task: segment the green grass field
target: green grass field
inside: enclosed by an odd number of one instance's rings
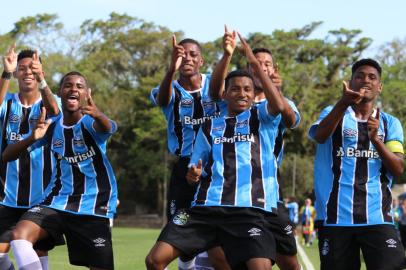
[[[160,230],[154,229],[122,228],[113,228],[113,243],[115,263],[115,269],[120,270],[140,270],[145,269],[144,263],[144,259],[146,255],[155,242]],[[61,246],[51,251],[49,255],[50,267],[51,270],[65,270],[84,269],[86,268],[73,266],[69,265],[67,250],[66,246]],[[315,269],[319,269],[319,258],[317,246],[317,242],[309,247],[303,247],[308,257],[312,263]],[[177,263],[175,262],[170,265],[169,269],[173,270],[177,269]],[[364,264],[361,269],[366,269]],[[278,267],[273,267],[273,269],[278,269]]]

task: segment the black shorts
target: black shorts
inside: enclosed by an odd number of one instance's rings
[[[0,205],[0,243],[9,243],[13,240],[12,237],[12,231],[15,229],[16,225],[20,219],[29,209],[25,208],[19,208],[9,207],[4,205]],[[53,238],[45,239],[38,241],[34,246],[34,250],[48,251],[53,249],[57,245],[64,245],[65,243],[63,236],[61,234],[56,236],[55,241]]]
[[[297,254],[296,242],[294,232],[295,225],[290,221],[288,209],[283,204],[278,202],[278,215],[270,214],[265,214],[266,223],[268,228],[274,236],[276,247],[276,252],[282,255],[292,256]]]
[[[183,256],[192,257],[215,246],[221,245],[225,253],[230,266],[234,269],[238,267],[244,267],[246,261],[252,258],[264,258],[275,259],[275,247],[273,235],[266,228],[263,216],[263,211],[252,208],[228,207],[213,207],[197,206],[190,209],[182,210],[176,213],[173,218],[164,228],[159,236],[158,241],[166,242],[180,250]]]
[[[53,209],[46,207],[38,206],[35,211],[28,211],[22,216],[21,220],[28,220],[34,222],[46,231],[52,237],[56,237],[61,234],[64,234],[67,242],[70,264],[89,267],[91,266],[106,269],[114,269],[113,255],[111,235],[108,218],[86,215],[79,215]]]
[[[404,257],[404,249],[398,237],[395,227],[392,225],[373,225],[369,226],[348,227],[328,226],[323,226],[319,228],[319,251],[321,263],[321,270],[336,270],[342,269],[351,270],[360,269],[360,249],[362,252],[365,263],[368,270],[402,269]]]
[[[187,209],[191,207],[191,202],[193,201],[195,193],[197,189],[197,185],[189,185],[186,179],[186,175],[188,170],[188,166],[190,159],[189,157],[180,157],[177,162],[173,166],[169,185],[167,197],[167,220],[169,221],[175,213],[179,210],[183,209]]]

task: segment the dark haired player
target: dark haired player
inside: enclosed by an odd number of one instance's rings
[[[324,219],[324,224],[319,229],[319,250],[321,262],[321,269],[360,269],[360,251],[361,249],[367,269],[402,269],[402,263],[404,259],[404,249],[398,238],[391,213],[391,186],[393,178],[401,175],[404,169],[403,156],[403,131],[399,120],[393,116],[377,108],[375,102],[382,90],[381,76],[382,70],[378,62],[372,59],[363,59],[353,63],[351,79],[348,86],[344,81],[342,96],[337,103],[324,109],[319,118],[312,126],[309,131],[309,137],[317,142],[316,158],[314,165],[314,180],[317,214]]]
[[[290,221],[288,211],[284,205],[280,186],[280,191],[278,203],[278,215],[267,215],[268,224],[274,236],[276,244],[276,261],[279,267],[283,270],[299,270],[300,268],[296,255],[297,254],[296,243],[293,231],[295,225]],[[298,126],[300,122],[300,115],[294,103],[290,100],[284,97],[281,93],[282,81],[278,71],[274,64],[272,53],[267,48],[257,48],[252,51],[260,65],[262,70],[269,78],[278,89],[284,103],[284,109],[281,113],[282,119],[279,126],[274,148],[274,154],[279,169],[283,156],[283,148],[284,146],[283,137],[287,127],[294,128]],[[226,26],[223,41],[224,55],[214,69],[210,86],[210,93],[213,99],[219,100],[222,94],[224,80],[233,53],[236,46],[235,37],[235,32],[230,32],[229,32]],[[266,101],[264,87],[260,79],[256,76],[251,66],[248,63],[248,71],[253,74],[255,89],[255,105],[258,105]],[[278,168],[278,184],[281,184]],[[221,257],[216,260],[221,261]]]
[[[223,248],[231,268],[268,269],[272,268],[270,259],[274,259],[274,246],[269,244],[275,240],[265,227],[264,213],[276,207],[277,197],[276,166],[269,166],[261,157],[268,154],[272,156],[273,146],[283,104],[276,88],[271,86],[266,91],[267,101],[257,107],[251,107],[254,97],[254,86],[252,76],[245,71],[238,70],[230,73],[226,79],[226,90],[222,96],[227,103],[227,116],[212,119],[203,124],[198,134],[188,173],[188,181],[192,184],[199,183],[192,208],[177,213],[162,231],[158,241],[152,249],[146,259],[147,269],[162,269],[181,254],[191,256],[220,244]],[[272,84],[259,65],[247,43],[240,37],[243,47],[243,51],[263,82],[268,85]]]
[[[15,143],[29,135],[31,129],[35,124],[40,115],[42,107],[46,108],[49,116],[56,116],[60,112],[55,98],[45,81],[40,57],[37,52],[30,50],[23,50],[17,55],[13,44],[3,59],[4,70],[1,77],[0,108],[1,153],[7,145]],[[0,161],[1,194],[0,209],[0,269],[14,269],[7,255],[9,248],[9,243],[12,239],[11,232],[22,215],[31,207],[39,203],[43,198],[43,194],[50,180],[51,174],[51,163],[50,152],[47,147],[42,147],[30,152],[24,151],[13,162]],[[47,250],[53,248],[44,241],[36,245],[43,269],[48,269]],[[19,93],[7,93],[9,82],[13,75],[18,80]]]
[[[114,269],[111,235],[108,218],[112,218],[116,210],[117,200],[117,190],[115,176],[106,154],[106,144],[108,139],[116,130],[116,124],[105,116],[96,106],[91,96],[85,77],[78,72],[71,72],[62,77],[59,94],[62,102],[63,116],[50,126],[50,122],[45,120],[45,110],[44,108],[35,128],[28,138],[6,148],[3,154],[5,160],[13,160],[23,151],[33,151],[41,145],[46,144],[50,146],[54,158],[51,183],[45,192],[46,198],[41,204],[30,209],[22,217],[13,232],[13,240],[11,245],[19,267],[27,270],[38,269],[39,263],[38,258],[33,250],[32,245],[47,237],[54,239],[61,234],[65,234],[71,264],[89,267],[91,269]]]

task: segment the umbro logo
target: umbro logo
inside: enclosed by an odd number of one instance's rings
[[[58,148],[63,146],[64,142],[62,139],[56,139],[52,142],[52,146],[55,148]]]
[[[358,133],[356,130],[348,128],[349,129],[344,129],[343,133],[344,135],[344,137],[355,137],[359,134]]]
[[[291,225],[287,225],[284,229],[287,235],[291,234],[292,232],[292,226]]]
[[[388,243],[388,247],[394,248],[398,247],[396,246],[397,242],[397,241],[393,239],[388,239],[389,240],[386,240],[387,245]]]
[[[11,114],[9,117],[9,122],[14,123],[16,123],[20,121],[20,116],[16,114]]]
[[[254,227],[249,230],[248,231],[249,235],[252,236],[261,236],[261,230],[257,228]]]
[[[99,238],[94,239],[93,241],[95,245],[95,247],[105,247],[105,243],[107,241],[104,239],[99,237]]]
[[[41,211],[42,209],[42,207],[38,206],[34,206],[36,207],[32,207],[32,208],[28,210],[28,212],[37,213]]]

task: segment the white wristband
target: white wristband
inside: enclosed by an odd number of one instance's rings
[[[44,78],[39,84],[39,88],[40,90],[44,90],[47,86],[46,80]]]

